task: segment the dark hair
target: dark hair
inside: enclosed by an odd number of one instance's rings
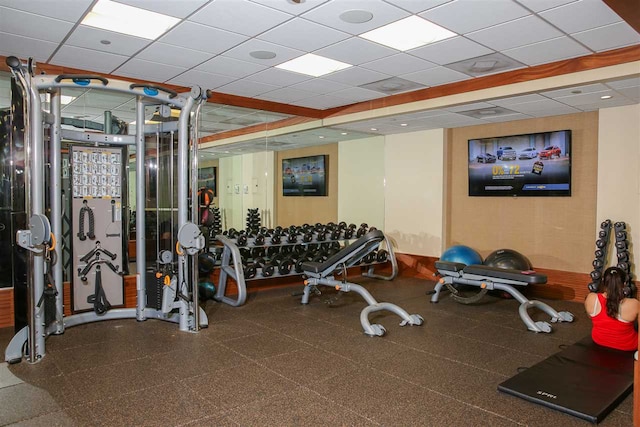
[[[607,315],[613,318],[617,318],[620,304],[622,300],[626,297],[623,290],[625,286],[626,279],[626,275],[624,271],[617,267],[610,267],[605,270],[597,292],[606,292],[607,296],[606,309]]]

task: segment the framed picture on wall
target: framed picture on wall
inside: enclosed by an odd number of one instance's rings
[[[217,195],[217,167],[207,167],[203,168],[199,168],[198,173],[198,188],[200,189],[205,188],[210,189],[213,193],[214,197],[218,196]]]

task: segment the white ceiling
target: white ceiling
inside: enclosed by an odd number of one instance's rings
[[[290,0],[116,0],[124,3],[180,18],[181,22],[167,33],[152,41],[84,26],[79,23],[94,5],[94,0],[0,0],[0,56],[34,57],[39,62],[151,81],[186,86],[198,85],[217,92],[321,110],[384,97],[396,93],[439,85],[640,44],[640,35],[601,0],[302,0],[299,5]],[[546,93],[487,100],[479,105],[462,106],[342,125],[343,129],[378,134],[384,134],[441,127],[451,127],[593,110],[609,106],[640,103],[640,78],[634,78]],[[403,52],[357,37],[363,33],[414,14],[455,32],[457,37]],[[241,128],[256,122],[268,122],[288,117],[282,114],[218,105],[207,105],[203,118],[206,134]],[[66,113],[99,121],[103,108],[112,108],[123,120],[132,121],[131,99],[87,93],[65,108]],[[275,65],[310,52],[353,64],[351,68],[316,78],[279,69]],[[359,24],[345,22],[339,17],[344,11],[365,10],[374,15],[370,21]],[[249,55],[254,51],[270,51],[277,55],[272,59],[257,59]],[[495,68],[488,70],[473,69],[473,64],[486,60],[494,61]],[[397,85],[385,86],[383,81],[394,78]],[[601,95],[612,95],[611,99],[601,100]]]

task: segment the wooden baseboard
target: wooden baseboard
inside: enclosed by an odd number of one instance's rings
[[[532,285],[527,287],[527,294],[529,297],[572,301],[583,302],[589,292],[587,285],[590,281],[590,274],[563,271],[540,268],[536,268],[536,271],[547,275],[547,284],[543,285]],[[438,280],[434,275],[437,271],[435,268],[435,262],[438,258],[424,256],[405,254],[396,254],[399,266],[400,276],[422,278],[428,280]]]
[[[531,298],[555,299],[582,302],[585,298],[589,291],[587,285],[590,281],[590,274],[538,268],[535,270],[548,276],[547,285],[532,285],[527,287],[526,295]],[[435,265],[438,258],[425,256],[406,254],[396,254],[399,271],[399,277],[410,277],[433,281],[437,279]],[[247,292],[254,292],[299,284],[302,288],[302,278],[298,275],[247,281]],[[14,301],[12,288],[2,288],[0,292],[0,328],[14,326]],[[135,308],[137,303],[136,280],[136,274],[124,277],[124,307],[129,308]],[[67,281],[64,285],[64,311],[65,317],[71,315],[71,298],[70,285]],[[237,295],[237,289],[233,281],[229,281],[226,295]],[[361,267],[354,267],[349,270],[348,276],[355,277],[361,273]],[[390,266],[381,268],[382,274],[389,274]],[[217,275],[211,275],[210,280],[217,285],[218,281]]]
[[[0,288],[0,328],[6,327],[10,327],[14,325],[14,301],[13,288]]]

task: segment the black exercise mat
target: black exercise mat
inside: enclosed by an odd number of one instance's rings
[[[498,390],[524,399],[580,418],[595,423],[602,421],[633,389],[633,371],[634,365],[633,352],[620,351],[606,348],[593,343],[590,337],[587,337],[505,381],[498,386]]]

